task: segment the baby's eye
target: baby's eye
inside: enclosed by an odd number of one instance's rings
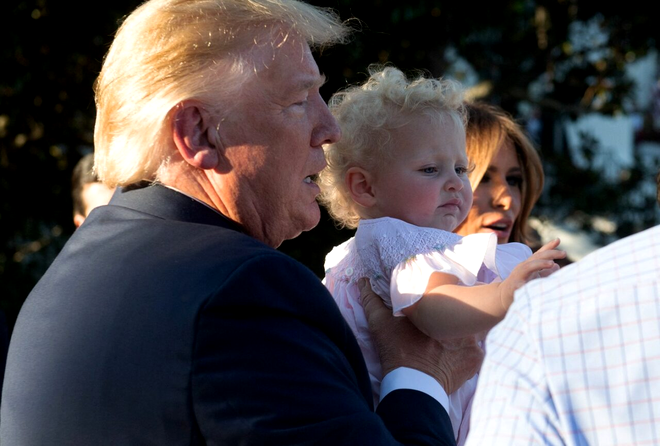
[[[460,176],[466,175],[469,171],[469,170],[467,167],[463,166],[456,166],[455,169],[456,174]]]
[[[427,167],[420,169],[420,171],[425,174],[433,174],[438,172],[436,171],[438,171],[436,167]]]

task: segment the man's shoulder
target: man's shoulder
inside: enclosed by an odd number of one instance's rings
[[[584,258],[584,260],[590,260],[595,263],[611,261],[615,255],[625,255],[629,254],[633,255],[638,252],[647,250],[649,254],[658,253],[658,247],[660,247],[660,225],[658,225],[637,233],[620,239],[593,252]]]
[[[250,236],[234,230],[216,227],[207,230],[209,238],[201,235],[202,241],[199,246],[201,250],[206,251],[207,254],[197,253],[213,262],[242,264],[246,267],[262,267],[268,265],[303,271],[313,275],[312,271],[295,259],[284,253],[273,248]],[[206,245],[203,240],[207,240]]]
[[[579,261],[565,267],[551,277],[557,281],[571,282],[575,281],[590,282],[589,286],[593,287],[597,286],[603,287],[620,283],[650,279],[658,279],[656,274],[648,275],[653,272],[660,272],[660,225],[651,228],[618,240],[591,253]]]
[[[624,238],[597,250],[580,260],[563,268],[547,278],[534,280],[523,287],[516,294],[513,310],[536,312],[540,318],[543,314],[558,313],[569,314],[573,311],[577,312],[578,307],[593,304],[596,308],[606,296],[613,295],[620,290],[628,290],[619,294],[632,296],[631,289],[647,286],[657,286],[660,275],[660,225]]]

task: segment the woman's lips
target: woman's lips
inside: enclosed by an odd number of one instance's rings
[[[500,224],[496,224],[484,225],[486,228],[499,231],[504,231],[509,229],[511,225],[502,223]]]
[[[498,238],[508,238],[510,234],[512,226],[512,223],[508,221],[497,221],[482,225],[483,230],[488,232],[492,232],[496,234]]]

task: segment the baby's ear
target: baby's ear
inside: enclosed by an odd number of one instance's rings
[[[375,202],[375,197],[372,186],[372,175],[367,171],[359,167],[352,167],[348,169],[345,177],[346,185],[353,200],[360,205],[368,208],[374,206]]]

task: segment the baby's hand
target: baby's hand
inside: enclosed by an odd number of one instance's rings
[[[503,280],[499,288],[502,305],[507,309],[513,301],[513,295],[515,291],[529,281],[541,277],[546,277],[559,269],[559,265],[553,261],[567,257],[565,251],[556,249],[561,241],[557,238],[549,242],[543,246],[527,259],[516,266],[507,278]]]

